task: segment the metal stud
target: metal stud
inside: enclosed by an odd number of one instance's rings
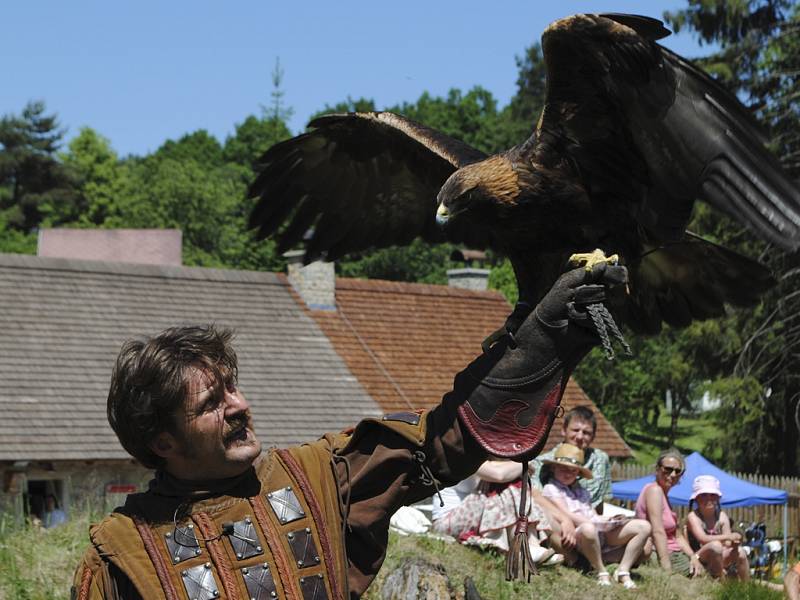
[[[270,593],[271,597],[276,598],[277,596],[277,592],[275,591],[273,591]]]
[[[319,556],[315,556],[314,559],[316,563],[319,563],[320,562],[320,558]]]
[[[260,545],[256,547],[257,552],[261,553],[263,549]]]
[[[248,574],[249,573],[249,569],[247,568],[243,568],[242,571],[244,574]]]
[[[250,524],[251,524],[252,521],[251,520],[249,517],[247,517],[244,519],[245,523]]]
[[[189,529],[193,529],[194,527],[194,525],[190,523],[188,526]]]
[[[304,566],[304,562],[302,560],[298,560],[297,563],[298,567],[302,567]]]
[[[288,491],[291,491],[292,490],[291,486],[287,486],[285,489]]]
[[[172,533],[171,532],[167,532],[165,535],[166,538],[170,538],[172,537]]]
[[[236,554],[237,558],[237,559],[241,560],[243,558],[243,554],[242,553],[238,553]]]
[[[204,565],[204,566],[206,569],[210,569],[211,568],[211,564],[210,562],[206,562]]]
[[[294,538],[294,534],[292,533],[288,533],[287,535],[288,539],[292,540]]]
[[[306,533],[311,533],[311,529],[308,527],[305,528]]]
[[[195,555],[197,555],[201,554],[201,550],[202,549],[198,548],[196,549],[195,550]]]
[[[269,566],[267,562],[264,562],[262,566],[263,566],[263,569],[268,570],[269,570]]]

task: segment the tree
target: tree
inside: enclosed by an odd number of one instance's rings
[[[735,312],[726,325],[741,337],[741,344],[730,352],[727,376],[715,380],[710,388],[724,400],[717,421],[722,432],[721,442],[728,464],[735,468],[775,473],[795,473],[798,467],[798,402],[800,398],[800,298],[797,293],[800,257],[754,241],[725,219],[711,214],[699,213],[697,221],[703,234],[709,232],[736,248],[761,257],[777,275],[779,283],[757,310]],[[800,105],[797,92],[800,76],[800,6],[786,0],[743,0],[736,2],[717,0],[691,0],[687,9],[664,15],[674,28],[693,30],[704,42],[717,42],[722,49],[703,61],[735,92],[749,103],[768,131],[771,144],[790,175],[797,180],[800,175]]]
[[[51,219],[74,226],[102,226],[113,213],[118,200],[130,192],[127,169],[119,160],[109,141],[89,127],[83,127],[75,138],[70,141],[67,152],[61,156],[62,162],[76,177],[78,199],[68,212],[50,214]]]
[[[29,102],[20,115],[7,115],[0,119],[0,214],[7,230],[12,229],[24,235],[32,233],[46,214],[68,212],[75,201],[74,181],[70,173],[58,160],[56,154],[64,133],[59,127],[56,116],[46,114],[44,102]]]

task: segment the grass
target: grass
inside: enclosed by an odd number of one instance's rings
[[[610,588],[598,588],[594,579],[569,568],[557,567],[546,570],[530,584],[504,581],[504,557],[472,548],[424,537],[403,537],[392,534],[387,559],[380,574],[365,596],[365,600],[379,600],[382,581],[407,558],[421,559],[442,566],[459,593],[463,591],[463,581],[466,576],[471,576],[484,600],[529,600],[532,596],[542,600],[589,598],[594,600],[629,599],[634,596],[617,585]],[[0,600],[67,600],[74,571],[88,542],[89,515],[85,513],[76,516],[66,524],[50,530],[12,525],[8,520],[0,520]],[[705,578],[691,580],[676,575],[670,576],[653,567],[648,566],[638,569],[639,590],[634,595],[641,600],[675,600],[687,598],[715,600],[762,600],[779,599],[781,595],[754,584],[743,586],[735,584],[723,585]]]
[[[696,451],[703,453],[712,462],[719,461],[722,457],[714,453],[714,442],[721,434],[719,428],[714,425],[713,418],[709,413],[698,417],[681,417],[678,423],[678,428],[675,446],[686,455]],[[661,413],[656,427],[643,430],[632,428],[626,433],[625,440],[634,452],[634,458],[637,463],[647,465],[654,464],[660,451],[667,447],[670,427],[670,415]]]
[[[463,582],[466,576],[472,577],[483,600],[528,600],[532,597],[542,600],[571,600],[575,598],[591,598],[595,600],[630,599],[634,596],[640,600],[682,600],[688,598],[703,600],[776,600],[782,598],[781,594],[754,583],[744,585],[736,583],[721,584],[708,578],[689,579],[679,575],[669,575],[652,565],[638,568],[635,575],[639,589],[633,594],[616,584],[609,588],[600,588],[594,578],[567,567],[547,568],[529,584],[521,582],[505,582],[505,557],[493,553],[429,538],[412,536],[404,537],[391,534],[387,559],[378,577],[365,596],[365,600],[381,600],[381,582],[406,559],[421,559],[444,568],[457,593],[463,592]]]
[[[0,600],[65,600],[69,598],[73,574],[88,543],[89,516],[85,512],[61,526],[47,530],[37,527],[15,525],[8,519],[0,519]]]

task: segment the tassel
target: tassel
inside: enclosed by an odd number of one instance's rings
[[[528,476],[528,461],[522,463],[522,479],[520,503],[517,516],[517,520],[513,539],[510,546],[506,562],[506,581],[517,579],[529,582],[533,575],[538,575],[538,570],[531,556],[528,538],[527,499],[528,489],[530,482]]]

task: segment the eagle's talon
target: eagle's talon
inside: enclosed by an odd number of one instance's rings
[[[600,249],[596,249],[590,253],[577,253],[571,255],[568,262],[575,267],[584,266],[587,272],[591,272],[594,266],[601,263],[605,263],[609,265],[617,265],[619,261],[619,255],[615,254],[608,256]]]

